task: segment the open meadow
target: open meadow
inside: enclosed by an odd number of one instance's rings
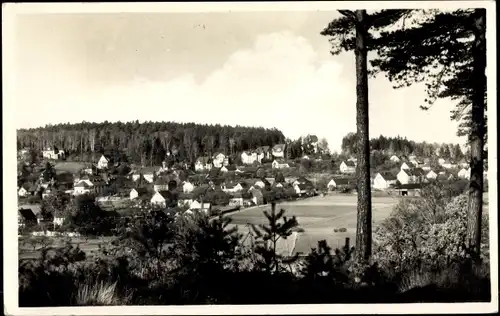
[[[319,240],[325,239],[332,248],[340,247],[344,246],[345,238],[349,237],[352,245],[354,245],[356,229],[356,215],[357,195],[348,195],[332,194],[325,196],[320,196],[308,199],[290,202],[285,202],[277,204],[277,210],[282,208],[286,210],[285,216],[296,216],[298,222],[304,232],[299,233],[295,239],[294,251],[305,254],[310,252],[311,247],[315,247]],[[262,206],[249,209],[245,209],[231,215],[232,220],[232,224],[238,226],[240,233],[246,234],[249,229],[245,224],[267,224],[267,220],[263,214],[263,210],[270,210],[270,205],[264,205]],[[399,200],[399,198],[393,197],[372,197],[373,219],[373,225],[374,227],[383,220],[388,217]],[[334,229],[339,229],[344,227],[346,232],[334,232]],[[290,250],[289,241],[286,246]]]

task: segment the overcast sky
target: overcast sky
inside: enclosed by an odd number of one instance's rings
[[[156,13],[26,15],[17,17],[15,33],[16,78],[15,84],[16,128],[36,127],[50,123],[92,121],[123,121],[140,120],[215,123],[275,127],[291,138],[310,133],[327,138],[333,150],[339,150],[343,135],[356,130],[354,53],[350,52],[339,56],[330,56],[328,39],[318,34],[338,13],[320,12],[279,12],[187,13]],[[440,101],[427,113],[418,108],[425,98],[422,86],[395,90],[383,76],[369,81],[371,137],[401,135],[417,141],[461,142],[465,140],[456,136],[456,123],[449,120],[452,101]]]

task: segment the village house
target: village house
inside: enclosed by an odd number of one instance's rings
[[[19,188],[18,192],[18,196],[21,197],[25,197],[31,195],[29,191],[28,190],[30,186],[29,184],[24,184]]]
[[[442,166],[446,161],[444,158],[439,158],[438,160],[438,164]]]
[[[297,195],[298,194],[299,196],[308,195],[312,195],[314,188],[311,183],[299,183],[294,185],[294,189]]]
[[[264,200],[263,194],[261,190],[254,188],[248,191],[251,195],[251,201],[252,201],[254,205],[260,205],[264,204],[265,201]]]
[[[133,188],[130,192],[129,197],[130,195],[130,200],[133,200],[139,198],[144,198],[148,196],[149,195],[149,191],[147,188],[141,187],[139,188]]]
[[[161,191],[165,191],[169,190],[169,185],[168,180],[162,177],[160,177],[154,182],[154,186],[153,187],[155,192]]]
[[[263,159],[269,160],[271,157],[270,147],[268,146],[260,146],[262,147],[258,147],[255,151],[257,155],[257,162],[258,160],[260,164],[261,163]]]
[[[272,156],[273,156],[276,158],[285,158],[285,151],[286,145],[284,144],[277,144],[273,146],[272,152]]]
[[[403,170],[407,170],[414,169],[416,166],[411,162],[403,162],[403,164],[402,164],[400,169]]]
[[[332,191],[339,188],[348,186],[351,182],[353,180],[346,178],[333,178],[328,182],[327,187],[328,191]]]
[[[190,193],[194,190],[195,186],[189,181],[187,180],[182,183],[182,192],[185,193]]]
[[[446,169],[452,169],[457,168],[457,164],[453,161],[446,161],[446,162],[442,164],[442,167]]]
[[[274,159],[272,163],[272,167],[273,169],[277,169],[290,168],[289,164],[283,159]]]
[[[355,162],[351,161],[347,160],[349,161],[342,161],[342,163],[340,165],[340,172],[346,174],[350,174],[355,173],[356,169],[356,165]]]
[[[425,174],[423,170],[419,168],[414,168],[412,169],[401,169],[399,173],[397,175],[397,180],[402,184],[410,184],[422,182]]]
[[[256,161],[258,161],[258,156],[256,152],[248,151],[243,151],[241,155],[241,159],[243,164],[250,165],[254,163]]]
[[[458,165],[459,165],[459,167],[463,168],[467,168],[471,165],[468,162],[463,159],[462,159]]]
[[[458,177],[464,179],[470,180],[470,169],[468,168],[462,168],[458,173]]]
[[[40,223],[42,218],[41,215],[41,206],[38,204],[27,204],[25,205],[20,205],[18,208],[18,226],[23,227],[36,225]]]
[[[394,174],[387,172],[385,173],[377,173],[373,181],[373,187],[374,189],[385,190],[391,187],[392,186],[396,185],[398,179],[396,175],[395,177]]]
[[[211,159],[209,158],[211,157],[200,157],[196,160],[195,165],[195,171],[200,172],[200,171],[209,170],[212,168],[213,164]]]
[[[66,218],[65,217],[62,212],[58,211],[56,211],[54,215],[53,213],[53,221],[54,229],[57,226],[62,226],[64,223]]]
[[[158,191],[156,192],[155,192],[150,201],[151,204],[154,205],[162,207],[166,207],[167,205],[167,203],[171,202],[173,198],[173,194],[169,191]]]
[[[390,158],[390,161],[395,163],[399,163],[400,162],[400,158],[398,156],[394,155],[393,154]]]
[[[248,187],[247,183],[243,182],[231,182],[227,183],[223,183],[221,187],[222,191],[226,192],[227,193],[231,193],[238,192],[242,191]]]
[[[222,153],[215,153],[213,156],[213,163],[214,167],[220,168],[228,164],[228,159],[226,159],[226,156]]]
[[[234,193],[230,195],[228,204],[231,206],[238,206],[243,207],[244,205],[243,193]],[[252,195],[250,194],[249,194],[250,196]]]
[[[256,181],[253,186],[256,188],[264,189],[265,188],[269,188],[271,187],[271,183],[266,179],[265,178],[261,178],[261,179]]]
[[[199,211],[204,213],[208,215],[210,215],[212,206],[210,203],[203,203],[203,204],[196,200],[192,202],[189,208],[189,210],[194,211]]]
[[[183,208],[187,207],[189,209],[194,200],[193,197],[193,195],[189,193],[182,193],[180,194],[179,194],[177,202],[179,207]]]
[[[429,180],[436,180],[438,175],[439,174],[436,174],[433,170],[429,170],[426,175],[426,178]]]
[[[101,155],[101,157],[98,162],[97,164],[97,168],[100,169],[107,169],[110,162],[110,158],[105,156],[106,155]]]
[[[59,152],[56,153],[56,150],[49,147],[42,151],[42,157],[45,158],[52,160],[56,160],[60,158]]]
[[[90,181],[86,180],[81,180],[76,184],[74,186],[73,195],[77,195],[88,194],[91,192],[91,188],[93,185]]]
[[[409,184],[399,184],[393,189],[399,194],[397,195],[406,196],[420,196],[421,194],[422,184],[420,183],[413,183]]]

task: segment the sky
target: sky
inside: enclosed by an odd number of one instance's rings
[[[67,122],[138,121],[168,121],[272,127],[278,128],[289,138],[310,134],[326,138],[332,150],[340,150],[342,137],[356,130],[354,52],[349,52],[336,56],[331,56],[329,38],[319,35],[324,27],[339,14],[334,11],[277,12],[146,13],[66,14],[34,14],[17,16],[15,27],[15,120],[17,129]],[[416,141],[462,143],[466,140],[456,136],[457,123],[450,121],[450,111],[454,105],[453,101],[441,100],[426,112],[419,109],[425,98],[424,88],[419,86],[395,90],[384,76],[369,81],[370,137],[400,135]]]

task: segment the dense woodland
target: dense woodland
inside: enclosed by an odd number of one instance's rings
[[[467,157],[467,153],[462,152],[459,144],[443,144],[423,142],[416,142],[399,136],[395,137],[386,137],[382,135],[377,138],[372,138],[370,141],[370,149],[373,151],[383,151],[390,154],[403,155],[408,155],[413,154],[419,156],[430,157],[434,155],[438,155],[443,158],[447,159],[449,158],[457,160]],[[355,155],[357,151],[356,134],[354,133],[348,133],[342,140],[342,152],[349,154]]]
[[[268,129],[257,127],[206,125],[191,123],[159,122],[106,122],[100,123],[89,123],[48,125],[40,128],[18,130],[17,137],[18,148],[29,147],[38,150],[48,147],[54,147],[64,150],[66,154],[80,160],[88,161],[96,158],[93,153],[104,153],[105,151],[117,149],[125,153],[129,162],[139,162],[146,165],[160,165],[168,151],[178,155],[181,159],[185,159],[192,162],[199,156],[212,154],[219,151],[229,155],[261,146],[270,146],[286,141],[283,133],[276,129]]]

